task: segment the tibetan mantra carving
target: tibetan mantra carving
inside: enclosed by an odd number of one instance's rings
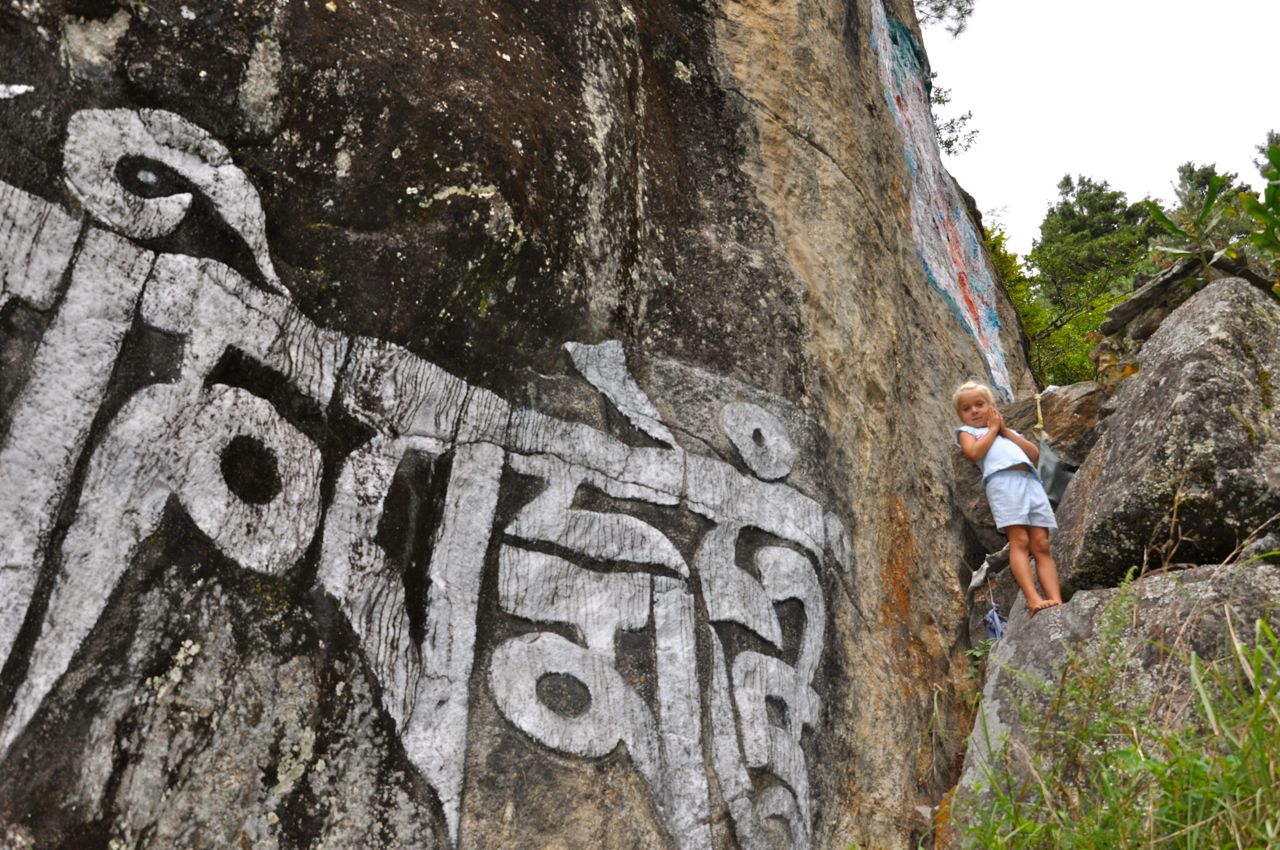
[[[0,762],[8,754],[95,625],[138,548],[175,502],[221,552],[244,569],[281,575],[318,550],[317,582],[336,602],[362,646],[408,756],[439,797],[452,841],[459,840],[471,682],[481,683],[511,726],[551,751],[590,760],[624,747],[676,846],[689,850],[710,847],[711,772],[744,849],[765,846],[764,820],[782,819],[795,847],[810,847],[813,814],[804,746],[820,716],[813,680],[823,651],[827,608],[818,572],[848,556],[848,537],[836,516],[785,482],[797,454],[782,424],[765,409],[727,399],[721,421],[754,477],[725,462],[684,451],[629,372],[619,343],[566,346],[579,373],[644,434],[634,446],[591,427],[515,406],[390,343],[341,335],[313,324],[291,303],[272,266],[258,193],[221,144],[179,116],[159,111],[91,110],[71,118],[64,155],[66,187],[84,208],[85,218],[0,182],[0,306],[12,299],[50,314],[0,446],[0,663],[14,662],[27,672],[0,719]],[[359,424],[362,440],[342,457],[331,458],[277,405],[248,388],[222,383],[218,366],[230,356],[252,364],[306,403]],[[164,237],[182,224],[198,191],[242,245],[243,270],[209,259],[150,251],[136,241]],[[135,391],[104,420],[110,379],[127,337],[140,327],[175,340],[182,353],[173,373]],[[381,531],[390,493],[408,479],[422,490],[411,547],[425,563],[424,599],[408,599],[407,560]],[[496,570],[497,608],[526,627],[478,661],[477,618],[485,572]],[[617,638],[624,630],[652,635],[654,689],[644,696],[619,671]],[[660,529],[624,509],[695,514],[707,530],[689,560]],[[251,488],[228,473],[227,456],[239,450],[256,459],[266,483]],[[541,685],[551,677],[586,696],[574,711],[548,703]],[[502,513],[502,489],[512,477],[536,482],[524,504]],[[779,625],[780,604],[803,609],[798,637]],[[731,624],[751,637],[728,647],[711,624]],[[607,507],[583,507],[584,490]],[[331,466],[332,495],[321,486]]]

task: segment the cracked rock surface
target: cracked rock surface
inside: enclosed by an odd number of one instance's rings
[[[1022,398],[1033,388],[1015,315],[980,246],[978,223],[927,135],[927,63],[907,0],[806,0],[767,8],[744,2],[461,2],[16,0],[0,10],[0,711],[0,845],[52,848],[291,847],[772,848],[915,847],[916,811],[956,780],[958,744],[928,731],[966,715],[964,584],[979,548],[953,508],[950,389],[975,374]]]

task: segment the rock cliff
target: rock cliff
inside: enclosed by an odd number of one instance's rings
[[[964,582],[975,544],[952,508],[949,388],[971,374],[990,379],[1007,399],[1031,389],[1016,319],[984,256],[968,205],[941,165],[929,122],[927,64],[905,0],[471,2],[14,0],[0,15],[0,833],[12,847],[612,847],[912,847],[913,811],[954,781],[960,742],[937,733],[963,717]]]

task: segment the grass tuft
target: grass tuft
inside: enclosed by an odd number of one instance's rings
[[[1123,635],[1134,614],[1134,591],[1126,584],[1103,612],[1094,641],[1068,659],[1058,683],[1022,682],[1050,698],[1047,712],[1042,701],[1025,700],[1024,729],[1033,730],[1020,741],[1011,739],[987,767],[989,803],[970,818],[962,846],[987,850],[1058,847],[1067,850],[1110,850],[1176,848],[1183,850],[1280,850],[1280,641],[1265,618],[1254,622],[1250,641],[1242,641],[1228,611],[1226,645],[1221,657],[1208,661],[1193,651],[1174,649],[1167,660],[1165,683],[1174,683],[1154,694],[1139,694],[1124,673],[1131,656],[1123,650]]]

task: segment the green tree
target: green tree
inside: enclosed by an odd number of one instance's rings
[[[1157,230],[1144,206],[1130,203],[1122,191],[1112,189],[1105,181],[1067,175],[1058,185],[1059,197],[1047,212],[1025,266],[1008,251],[1001,231],[987,233],[987,248],[1005,280],[1029,340],[1032,370],[1044,384],[1065,384],[1088,379],[1094,371],[1089,357],[1094,335],[1109,308],[1129,294],[1135,274],[1156,269],[1148,258],[1148,243]]]
[[[1260,169],[1266,182],[1260,197],[1242,193],[1240,199],[1242,206],[1253,222],[1253,230],[1247,240],[1250,252],[1269,267],[1274,274],[1280,274],[1280,140],[1269,144],[1264,152],[1266,167]],[[1280,281],[1272,289],[1280,297]],[[1274,136],[1274,132],[1268,134],[1268,142]]]
[[[1041,342],[1044,330],[1051,324],[1053,314],[1045,307],[1036,287],[1036,279],[1029,275],[1020,257],[1008,247],[1008,234],[998,224],[991,227],[984,227],[984,245],[1000,278],[1004,283],[1026,334],[1031,342],[1030,359],[1032,369],[1041,383],[1051,383],[1046,374],[1047,348]]]
[[[1153,201],[1146,202],[1152,215],[1172,238],[1163,240],[1164,244],[1155,248],[1156,253],[1177,256],[1192,254],[1199,256],[1207,263],[1220,253],[1233,253],[1232,245],[1252,232],[1253,222],[1244,210],[1242,196],[1253,194],[1248,186],[1240,182],[1236,173],[1219,173],[1214,164],[1205,165],[1186,162],[1177,167],[1177,180],[1174,184],[1174,202],[1169,210],[1158,209]]]
[[[984,227],[984,239],[988,252],[1000,278],[1011,292],[1015,290],[1024,291],[1028,289],[1031,282],[1027,275],[1027,272],[1019,256],[1008,247],[1008,237],[1001,224],[997,223],[990,227]]]
[[[1255,147],[1255,149],[1259,155],[1259,158],[1254,160],[1254,164],[1264,179],[1268,178],[1268,172],[1274,167],[1268,158],[1267,153],[1270,148],[1275,147],[1280,147],[1280,131],[1272,130],[1268,130],[1264,143]]]
[[[1005,236],[998,228],[985,232],[987,249],[1006,284],[1029,340],[1031,367],[1042,383],[1064,384],[1089,378],[1094,370],[1089,355],[1106,312],[1129,294],[1138,275],[1155,273],[1174,256],[1196,256],[1226,273],[1249,273],[1245,256],[1280,272],[1280,147],[1272,130],[1263,149],[1266,165],[1260,169],[1268,182],[1261,196],[1252,192],[1231,173],[1219,174],[1215,166],[1185,162],[1178,169],[1173,202],[1167,210],[1148,198],[1134,204],[1104,181],[1066,175],[1058,185],[1059,199],[1048,210],[1025,263],[1007,249]],[[1152,248],[1152,240],[1159,235],[1165,244]]]
[[[1008,247],[1006,233],[998,227],[984,230],[985,244],[992,262],[1003,281],[1029,341],[1029,358],[1031,369],[1042,384],[1065,384],[1087,379],[1093,368],[1088,355],[1092,344],[1087,335],[1089,330],[1096,327],[1100,319],[1088,313],[1074,318],[1063,324],[1059,323],[1060,314],[1041,296],[1038,277],[1029,273],[1019,256]]]
[[[1129,203],[1123,191],[1112,189],[1106,181],[1096,181],[1088,177],[1065,175],[1058,185],[1059,199],[1049,208],[1041,225],[1040,238],[1034,242],[1027,259],[1035,271],[1042,296],[1057,315],[1055,325],[1061,326],[1095,307],[1100,300],[1113,302],[1130,290],[1135,273],[1152,270],[1147,258],[1149,241],[1159,230],[1142,203]]]
[[[1222,272],[1256,276],[1250,265],[1270,269],[1273,275],[1280,270],[1280,133],[1268,131],[1266,142],[1257,148],[1264,156],[1257,164],[1265,182],[1260,195],[1237,181],[1235,174],[1218,174],[1214,166],[1197,167],[1192,163],[1184,163],[1179,169],[1179,182],[1175,185],[1176,205],[1169,213],[1150,200],[1145,202],[1153,218],[1172,238],[1170,245],[1155,247],[1153,254],[1157,257],[1193,256]],[[1280,283],[1275,283],[1272,289],[1280,296]]]

